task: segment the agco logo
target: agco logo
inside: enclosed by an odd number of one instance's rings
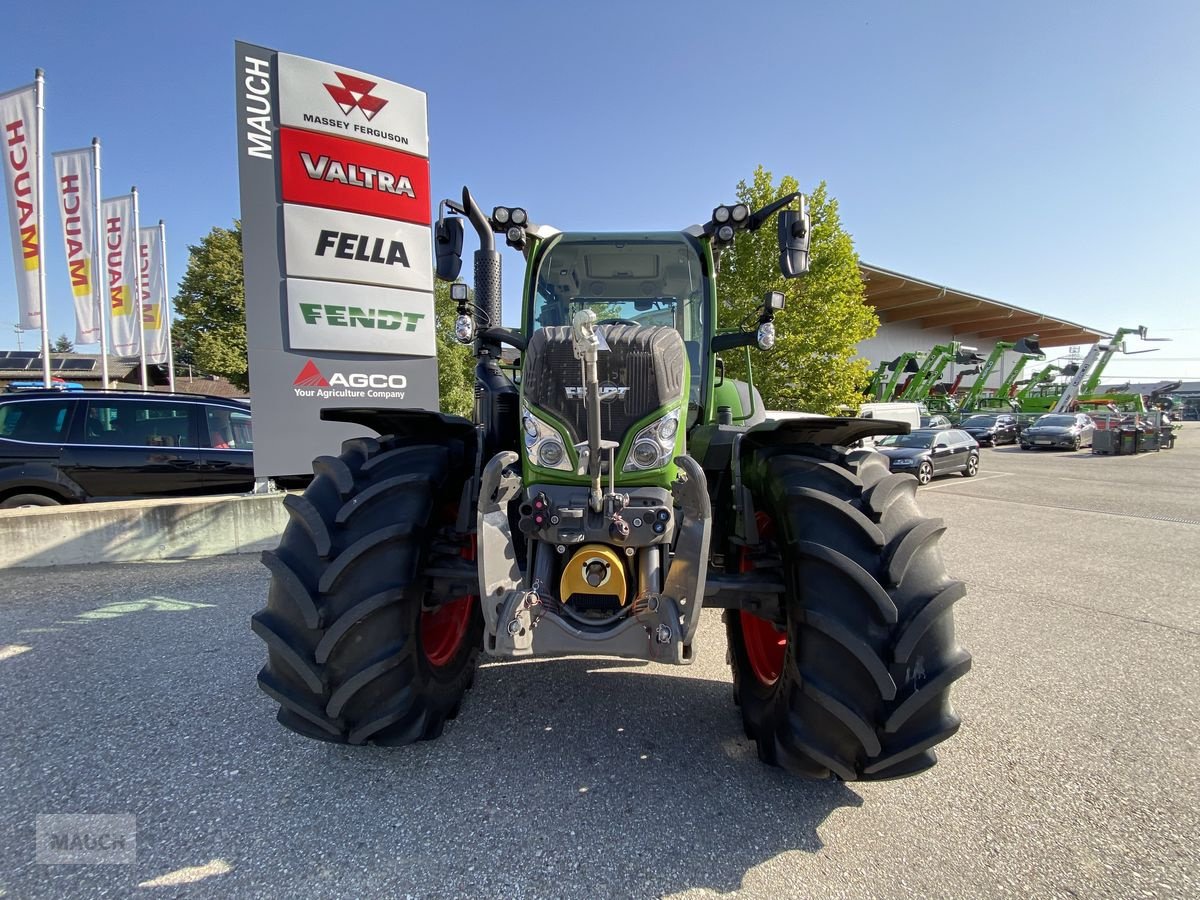
[[[371,92],[378,83],[344,73],[334,71],[341,84],[339,85],[324,83],[324,86],[344,115],[349,116],[354,109],[358,108],[368,122],[387,105],[388,101],[380,97],[372,95]]]
[[[303,367],[293,382],[297,396],[315,397],[397,397],[402,399],[407,386],[407,377],[399,374],[333,372],[326,377],[311,359]]]

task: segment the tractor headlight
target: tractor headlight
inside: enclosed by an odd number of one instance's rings
[[[670,462],[674,454],[680,414],[679,410],[674,410],[639,431],[634,438],[632,447],[623,467],[624,472],[655,469],[660,468]]]
[[[460,315],[456,317],[454,324],[454,334],[457,341],[463,344],[469,344],[474,340],[475,334],[475,327],[473,319],[467,315]]]
[[[565,450],[561,441],[554,439],[547,439],[538,446],[537,459],[538,465],[549,468],[557,468],[565,458]]]
[[[524,441],[528,457],[537,465],[548,468],[570,471],[571,467],[561,435],[553,428],[532,414],[528,407],[523,407],[522,412],[522,425],[524,433]]]

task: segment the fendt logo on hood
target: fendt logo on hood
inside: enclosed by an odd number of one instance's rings
[[[357,107],[369,122],[388,104],[387,100],[370,94],[378,83],[344,73],[334,71],[342,85],[326,84],[323,85],[346,117]]]
[[[320,370],[310,358],[293,381],[293,389],[297,397],[314,397],[322,399],[336,398],[381,398],[404,399],[407,383],[406,376],[398,374],[333,372],[327,378]]]
[[[599,397],[602,402],[606,402],[625,397],[629,390],[628,386],[619,386],[609,382],[605,382],[599,385]],[[564,389],[567,397],[573,399],[586,399],[587,393],[586,387],[580,386],[566,386]]]

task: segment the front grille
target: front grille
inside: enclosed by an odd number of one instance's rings
[[[680,399],[684,389],[685,350],[683,340],[676,330],[667,326],[638,326],[615,324],[597,327],[610,349],[599,351],[597,367],[602,396],[610,387],[609,399],[601,399],[601,439],[621,441],[631,426],[655,410]],[[574,357],[569,326],[551,326],[535,331],[525,352],[522,385],[528,402],[554,416],[566,425],[573,442],[582,442],[587,436],[586,404],[579,391],[584,384],[581,362]]]

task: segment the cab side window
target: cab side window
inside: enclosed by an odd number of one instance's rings
[[[31,400],[0,405],[0,437],[31,443],[60,443],[65,437],[71,400],[54,398],[45,400]]]
[[[112,399],[88,401],[84,428],[84,442],[89,445],[126,446],[157,446],[193,448],[197,446],[194,433],[191,405],[171,402]]]

